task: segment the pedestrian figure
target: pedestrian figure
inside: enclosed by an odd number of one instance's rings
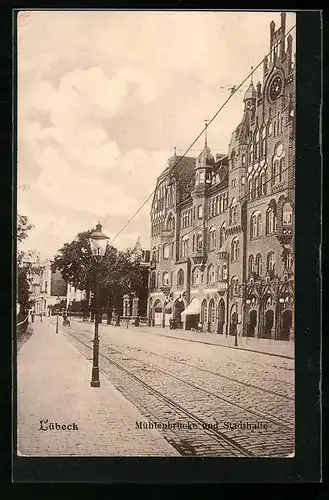
[[[202,324],[200,321],[198,324],[198,330],[201,334],[202,330]]]

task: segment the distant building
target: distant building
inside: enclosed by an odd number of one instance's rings
[[[51,267],[52,261],[47,260],[39,264],[43,267],[43,269],[40,275],[34,274],[31,278],[31,299],[34,300],[34,309],[37,315],[41,312],[47,313],[49,306],[55,306],[58,302],[66,300],[67,292],[67,284],[62,277],[60,271],[52,271]]]
[[[82,290],[80,290],[76,288],[72,285],[68,283],[67,290],[67,308],[73,305],[71,304],[75,302],[79,303],[85,300],[86,300],[86,292]]]

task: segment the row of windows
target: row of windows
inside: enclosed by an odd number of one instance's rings
[[[194,206],[194,210],[191,208],[181,213],[181,228],[183,228],[183,229],[192,225],[192,223],[195,218],[195,208]]]
[[[267,235],[274,234],[277,230],[277,213],[276,206],[270,206],[266,212],[266,227],[265,231]],[[256,238],[262,236],[262,218],[261,213],[257,211],[252,214],[250,221],[250,238]],[[282,208],[282,222],[283,226],[292,226],[292,207],[290,202],[286,202]]]
[[[277,232],[277,211],[276,206],[270,206],[266,213],[266,223],[265,232],[267,236]],[[251,215],[250,222],[250,238],[259,238],[262,234],[262,216],[260,212],[256,211]],[[282,206],[282,222],[283,226],[292,226],[292,207],[289,201]],[[203,235],[201,231],[196,235],[192,235],[192,252],[203,252]],[[208,232],[208,247],[210,251],[217,249],[217,231],[215,227],[211,227]],[[180,257],[187,257],[189,254],[190,237],[186,235],[181,238],[180,247]],[[238,238],[233,238],[231,246],[231,261],[239,260],[240,254],[240,246]],[[162,259],[174,258],[174,242],[170,243],[164,244],[162,250]],[[226,239],[226,223],[224,222],[220,228],[219,239],[219,248],[222,247]],[[152,260],[159,262],[161,253],[161,245],[157,248],[153,247],[152,252]],[[236,218],[236,212],[231,212],[231,224]]]
[[[248,153],[248,160],[250,165],[253,161],[258,159],[266,155],[267,149],[267,145],[266,141],[267,137],[271,136],[273,131],[274,138],[282,133],[283,129],[284,120],[280,112],[276,118],[268,122],[267,126],[264,125],[260,130],[255,130],[254,133],[250,131],[249,139],[250,143]],[[231,163],[231,168],[234,169],[236,165],[236,152],[233,148],[230,159]],[[242,165],[246,165],[246,155],[242,153]]]
[[[223,194],[212,197],[209,201],[209,213],[210,217],[212,217],[222,213],[227,209],[228,205],[228,192],[223,193]]]
[[[249,257],[248,262],[248,272],[250,276],[262,277],[263,273],[263,266],[262,257],[259,252],[255,257],[252,253]],[[272,251],[267,254],[266,261],[266,270],[271,273],[275,273],[276,259],[275,252]],[[286,271],[290,271],[292,269],[293,261],[292,253],[288,251],[285,257],[284,262],[284,266]]]

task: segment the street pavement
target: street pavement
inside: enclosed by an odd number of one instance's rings
[[[234,345],[235,341],[235,337],[230,335],[201,332],[203,333],[180,329],[172,330],[168,327],[150,327],[143,325],[140,327],[135,327],[135,328],[155,334],[188,341],[191,342],[196,342],[242,350],[249,350],[255,352],[277,356],[287,357],[293,359],[294,357],[294,341],[280,341],[272,339],[255,338],[247,337],[238,337],[237,341],[238,345]],[[127,328],[126,324],[122,321],[121,328]],[[134,328],[133,323],[128,326]],[[107,326],[104,322],[103,326]]]
[[[45,318],[42,322],[37,321],[32,325],[33,332],[25,343],[21,345],[17,355],[17,432],[18,438],[17,451],[20,456],[55,456],[62,455],[115,456],[174,456],[179,454],[162,436],[157,430],[151,429],[146,433],[136,427],[136,422],[144,419],[136,407],[123,396],[103,373],[100,374],[100,388],[90,388],[91,369],[92,365],[91,359],[86,359],[67,339],[60,321],[59,334],[55,333],[54,318]]]
[[[200,455],[240,456],[237,447],[243,454],[247,451],[256,456],[287,456],[294,452],[294,360],[285,356],[271,355],[200,341],[206,335],[193,332],[171,331],[130,326],[117,327],[100,324],[100,367],[120,391],[138,408],[148,421],[183,421],[187,414],[194,422],[218,425],[219,433],[235,445],[225,447],[196,430],[187,434],[182,432],[161,431],[164,436],[181,454]],[[63,334],[85,356],[90,355],[94,324],[73,319],[70,328],[64,327]],[[265,422],[266,430],[237,429],[236,423]]]

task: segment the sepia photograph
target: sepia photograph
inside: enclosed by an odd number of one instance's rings
[[[17,156],[16,353],[16,450],[18,457],[165,457],[294,458],[295,452],[295,230],[296,58],[296,12],[220,11],[20,10],[17,15]]]

